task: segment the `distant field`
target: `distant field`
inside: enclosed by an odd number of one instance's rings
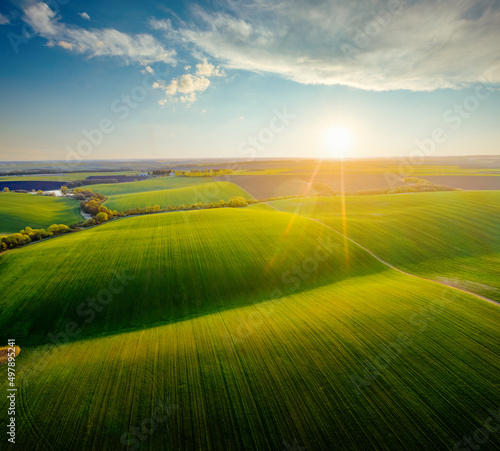
[[[108,196],[140,193],[148,191],[157,191],[169,189],[185,188],[199,185],[205,183],[213,183],[213,179],[202,177],[197,178],[191,177],[158,177],[145,180],[140,180],[139,177],[137,182],[131,182],[116,184],[98,184],[91,187],[93,191],[102,193]]]
[[[46,228],[54,223],[71,225],[78,222],[82,219],[79,202],[69,198],[59,198],[29,194],[11,193],[0,193],[0,232],[7,233],[18,232],[28,226],[35,228]]]
[[[257,198],[266,198],[293,195],[300,195],[305,193],[309,182],[324,183],[340,192],[344,186],[345,191],[354,193],[360,190],[371,189],[381,189],[400,186],[404,185],[403,178],[397,171],[393,173],[381,171],[364,173],[360,171],[346,172],[344,176],[344,184],[342,185],[341,172],[329,173],[279,173],[268,175],[235,175],[219,177],[215,180],[225,180],[236,184]],[[500,190],[500,175],[430,175],[424,173],[417,175],[437,184],[446,185],[467,190]]]
[[[469,290],[500,301],[500,192],[496,191],[474,192],[445,192],[371,196],[346,196],[346,223],[348,235],[387,261],[402,269],[436,279],[444,279]],[[341,197],[275,201],[270,204],[281,210],[315,218],[342,232]]]
[[[80,179],[84,179],[90,176],[105,176],[109,178],[113,178],[112,175],[132,175],[138,172],[128,171],[123,171],[121,172],[86,172],[76,173],[52,174],[29,176],[31,175],[21,176],[0,176],[0,181],[56,181],[58,182],[79,180]]]
[[[312,181],[330,185],[335,190],[340,191],[342,187],[340,174],[318,174],[314,177],[313,173],[305,174],[282,173],[284,174],[264,175],[240,175],[224,176],[216,178],[216,180],[223,180],[231,182],[239,186],[256,198],[266,198],[293,195],[302,195],[307,191],[308,183]],[[383,174],[365,174],[353,173],[345,175],[345,189],[349,191],[354,191],[371,188],[387,188],[389,185]],[[402,179],[393,186],[400,186],[404,184]]]
[[[78,173],[57,175],[16,177],[0,177],[0,192],[4,187],[8,187],[11,190],[27,190],[25,191],[40,190],[47,191],[60,189],[60,187],[71,181],[80,180],[93,175],[109,175],[109,178],[117,177],[120,174],[127,174],[127,172],[119,172],[115,173]]]
[[[1,254],[0,271],[3,287],[0,303],[0,339],[14,338],[23,350],[18,357],[18,420],[17,445],[23,449],[127,449],[128,431],[150,418],[157,407],[166,421],[139,443],[142,449],[237,449],[274,450],[304,448],[308,450],[347,449],[452,449],[456,442],[478,430],[491,410],[500,406],[500,312],[498,307],[451,289],[394,272],[354,245],[348,245],[347,264],[343,238],[318,222],[286,213],[247,209],[227,209],[164,214],[122,219],[88,230]],[[48,333],[59,335],[72,320],[80,331],[66,344],[44,348]],[[319,244],[328,243],[326,258],[316,258]],[[491,434],[488,445],[493,449],[500,446],[499,436]],[[91,316],[88,302],[105,301]],[[7,399],[1,397],[0,410],[5,412]]]
[[[99,192],[109,197],[105,204],[108,208],[124,211],[136,207],[142,208],[157,204],[164,208],[170,205],[181,205],[189,203],[226,201],[235,196],[241,196],[248,199],[250,195],[238,186],[228,182],[216,182],[210,178],[170,177],[161,177],[142,181],[116,184],[102,184],[89,187],[95,192]]]

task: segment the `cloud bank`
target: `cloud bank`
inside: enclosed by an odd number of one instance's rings
[[[130,35],[111,28],[87,30],[81,27],[69,26],[61,22],[54,12],[44,3],[37,3],[24,8],[24,21],[31,26],[37,34],[47,39],[49,45],[57,45],[70,51],[94,57],[100,56],[120,58],[128,64],[134,62],[144,64],[159,62],[174,64],[176,52],[165,47],[149,34]]]
[[[375,91],[405,89],[419,91],[428,91],[441,88],[460,88],[486,79],[492,83],[500,83],[500,53],[497,46],[500,41],[500,2],[493,0],[362,0],[355,2],[347,2],[340,0],[279,0],[272,3],[262,0],[218,0],[216,10],[209,11],[198,6],[193,7],[192,23],[174,31],[170,20],[153,20],[150,25],[187,44],[194,45],[204,52],[223,61],[226,67],[273,74],[304,84],[342,85]]]

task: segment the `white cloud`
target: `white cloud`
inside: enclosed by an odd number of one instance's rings
[[[9,24],[10,22],[10,21],[7,17],[0,13],[0,25]]]
[[[154,69],[152,68],[148,65],[146,65],[145,68],[140,71],[141,73],[145,75],[147,73],[152,74],[154,73]]]
[[[449,87],[458,88],[480,81],[483,77],[493,83],[500,83],[500,62],[497,48],[500,41],[500,3],[490,0],[422,0],[417,2],[410,0],[366,0],[356,3],[339,0],[277,0],[273,3],[256,0],[249,2],[218,1],[225,5],[216,12],[208,12],[199,7],[194,7],[192,24],[176,31],[177,38],[184,43],[193,43],[204,52],[224,61],[227,68],[241,69],[278,74],[288,79],[307,84],[344,85],[371,90],[411,89],[423,91]],[[210,69],[201,62],[200,76]]]
[[[184,96],[180,96],[180,101],[183,103],[191,103],[196,101],[196,94],[195,92],[191,92],[190,94]]]
[[[199,75],[208,77],[213,76],[224,76],[226,75],[223,69],[220,69],[220,66],[215,67],[213,64],[207,62],[207,59],[205,58],[202,63],[196,64],[196,74]]]
[[[224,72],[218,65],[217,68],[204,59],[202,63],[196,65],[196,74],[188,73],[184,74],[176,78],[171,79],[170,83],[163,81],[156,81],[152,84],[153,89],[161,89],[165,94],[167,98],[174,102],[180,101],[189,105],[197,100],[197,94],[206,90],[211,84],[209,77],[214,77],[225,76]],[[186,71],[190,70],[192,66],[185,66]]]
[[[68,50],[73,50],[73,44],[69,43],[65,41],[60,41],[56,44],[63,48],[67,49]]]
[[[84,19],[89,21],[91,20],[89,15],[85,12],[82,12],[78,14]]]
[[[159,20],[152,18],[149,20],[149,24],[153,29],[157,30],[161,30],[168,31],[172,30],[172,26],[171,21],[170,19],[165,19]]]
[[[79,27],[69,26],[61,22],[54,12],[44,3],[36,3],[24,9],[24,20],[41,36],[47,39],[49,46],[63,41],[63,47],[74,52],[88,55],[90,57],[104,56],[119,57],[127,63],[135,62],[145,64],[156,62],[162,62],[174,65],[176,52],[166,48],[149,34],[130,35],[111,28],[87,30]]]

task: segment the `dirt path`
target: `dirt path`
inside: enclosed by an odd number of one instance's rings
[[[390,263],[384,260],[378,256],[373,252],[359,243],[330,226],[316,219],[312,218],[307,218],[325,226],[330,229],[368,253],[377,260],[388,267],[398,272],[411,277],[423,280],[430,282],[453,289],[458,291],[475,297],[500,307],[500,302],[499,302],[477,294],[457,287],[451,284],[449,284],[413,274],[400,269],[396,267]]]

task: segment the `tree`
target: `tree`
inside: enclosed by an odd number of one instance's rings
[[[96,216],[96,220],[99,224],[100,223],[108,221],[108,214],[104,212],[98,212]]]
[[[67,186],[61,186],[61,189],[60,189],[63,194],[67,194],[68,189]]]
[[[42,190],[38,190],[37,193],[37,195],[43,195],[43,191]]]
[[[238,197],[233,197],[229,200],[228,205],[231,207],[244,207],[248,206],[246,199],[240,196],[236,196]]]
[[[53,225],[49,226],[48,230],[47,230],[49,235],[51,236],[54,235],[58,235],[60,232],[59,226],[56,224],[51,224]]]
[[[8,187],[4,187],[3,191],[6,192],[10,192],[10,189]]]

